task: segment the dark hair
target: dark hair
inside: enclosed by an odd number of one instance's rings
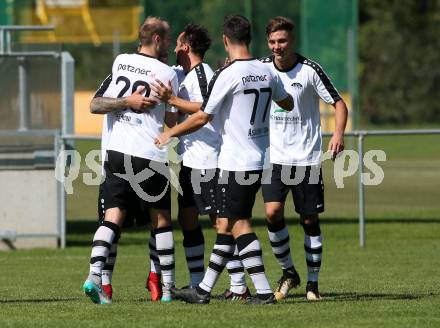
[[[139,41],[141,45],[151,45],[153,40],[153,35],[157,34],[162,40],[168,32],[170,28],[168,22],[164,20],[159,17],[150,16],[145,19],[139,30]]]
[[[211,44],[211,40],[208,34],[207,29],[200,25],[191,23],[185,26],[182,37],[182,42],[189,44],[191,48],[193,53],[197,54],[203,57],[205,53],[209,48]]]
[[[290,33],[294,30],[295,26],[295,24],[289,19],[285,17],[281,16],[278,16],[270,20],[266,27],[266,35],[268,36],[272,33],[281,30],[285,30],[289,32]]]
[[[229,38],[232,43],[239,43],[249,45],[251,41],[251,27],[250,23],[246,17],[239,15],[229,15],[224,18],[223,34]]]

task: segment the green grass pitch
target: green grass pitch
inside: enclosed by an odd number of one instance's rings
[[[140,227],[123,232],[114,278],[114,304],[107,306],[94,305],[81,293],[81,286],[87,274],[91,240],[96,226],[95,220],[96,188],[76,183],[74,195],[68,197],[68,247],[63,250],[24,250],[0,253],[0,327],[326,327],[440,327],[440,241],[440,204],[438,200],[440,157],[438,150],[439,137],[393,138],[374,138],[366,140],[366,149],[385,149],[388,161],[384,164],[385,180],[381,186],[366,188],[367,248],[360,249],[358,243],[356,176],[346,179],[346,188],[337,190],[331,178],[332,164],[328,163],[323,167],[326,180],[326,212],[322,217],[322,228],[324,239],[323,267],[320,276],[320,289],[324,300],[318,303],[308,303],[304,296],[304,284],[285,301],[273,306],[250,306],[213,300],[210,305],[189,305],[178,302],[159,304],[146,301],[145,277],[148,270],[147,241],[148,232]],[[269,279],[274,288],[280,272],[271,252],[264,223],[261,196],[258,196],[254,212],[256,232],[262,242],[264,261]],[[289,199],[286,214],[290,227],[293,258],[304,283],[306,277],[302,231]],[[182,245],[182,235],[175,226],[177,286],[187,284],[188,278]],[[204,217],[203,222],[208,252],[213,244],[214,234]],[[214,296],[222,293],[229,283],[225,272],[214,290]],[[77,145],[82,152],[96,145],[82,143]]]

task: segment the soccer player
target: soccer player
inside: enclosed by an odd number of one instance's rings
[[[162,301],[171,301],[170,289],[175,284],[174,261],[174,242],[171,229],[170,212],[171,203],[170,198],[169,171],[167,163],[167,148],[160,149],[153,145],[154,136],[163,131],[166,108],[166,104],[158,104],[150,95],[151,89],[149,83],[155,79],[172,82],[173,88],[177,89],[177,74],[168,66],[157,59],[165,56],[170,44],[170,28],[167,22],[155,17],[148,17],[140,27],[139,34],[141,49],[137,54],[123,54],[118,56],[113,63],[112,73],[100,87],[91,103],[91,112],[97,114],[105,114],[105,125],[107,129],[104,134],[102,148],[107,151],[104,165],[105,179],[103,183],[101,203],[104,211],[104,220],[97,230],[94,237],[90,262],[90,272],[83,286],[84,291],[94,303],[108,304],[112,301],[102,290],[102,271],[107,260],[112,243],[119,234],[128,210],[134,205],[149,215],[156,240],[156,247],[162,273],[163,285]]]
[[[347,118],[347,108],[341,97],[320,65],[294,52],[294,24],[286,17],[276,17],[269,22],[266,28],[268,46],[273,55],[261,60],[278,75],[288,92],[293,98],[296,105],[293,111],[287,112],[280,108],[276,103],[272,102],[270,118],[270,161],[273,166],[270,183],[262,185],[269,236],[273,252],[283,271],[275,293],[277,300],[285,299],[290,289],[299,286],[300,278],[295,269],[290,252],[289,235],[284,216],[284,206],[287,194],[292,191],[295,210],[300,216],[300,221],[304,231],[304,246],[308,273],[307,273],[306,296],[308,300],[319,300],[318,279],[322,256],[322,239],[318,214],[324,212],[324,189],[320,164],[321,146],[322,142],[320,122],[319,98],[335,107],[335,130],[328,146],[333,158],[344,149],[343,136]],[[289,183],[296,173],[299,183]]]
[[[189,287],[196,287],[201,281],[204,274],[204,237],[198,219],[199,215],[209,215],[212,223],[216,227],[217,209],[215,193],[218,174],[217,165],[218,154],[221,142],[221,136],[218,130],[214,128],[213,123],[209,122],[199,130],[180,137],[179,152],[183,159],[179,177],[181,187],[184,194],[178,196],[179,211],[178,218],[184,237],[183,242],[190,278]],[[180,121],[199,110],[201,104],[207,96],[209,82],[213,76],[213,72],[209,65],[203,63],[203,58],[210,45],[211,41],[205,28],[195,24],[188,24],[178,37],[175,50],[177,62],[186,74],[184,80],[180,83],[178,96],[172,96],[171,88],[162,89],[160,85],[151,87],[159,94],[164,93],[162,100],[179,109],[181,114]],[[231,284],[230,289],[226,290],[224,296],[228,300],[246,300],[250,295],[246,283],[243,265],[238,258],[238,251],[235,246],[235,258],[227,263],[227,268],[231,278]],[[201,187],[196,191],[197,186],[193,186],[193,183]],[[198,177],[199,183],[195,182]]]
[[[162,296],[161,273],[159,259],[157,255],[156,244],[154,230],[151,230],[148,246],[151,265],[150,266],[150,271],[147,277],[146,288],[151,292],[151,301],[160,301]],[[114,239],[111,245],[109,254],[102,270],[102,288],[108,298],[112,299],[113,292],[112,283],[112,278],[117,256],[118,245],[121,232]],[[135,225],[140,226],[144,226],[151,223],[149,216],[148,209],[141,209],[136,199],[131,199],[134,201],[128,207],[122,228],[129,227]],[[104,206],[102,202],[103,196],[103,184],[101,184],[99,189],[98,206],[98,223],[103,224],[105,213]],[[105,146],[107,142],[106,136],[108,131],[106,119],[104,119],[103,124],[101,148],[102,152],[102,158],[105,158],[106,154]],[[168,126],[174,126],[178,116],[170,112],[165,112],[165,121]],[[168,58],[168,54],[164,55],[158,59],[163,63],[167,63]],[[104,165],[102,167],[102,175],[105,176]],[[137,51],[140,52],[142,46],[139,45]],[[180,82],[181,74],[178,74],[178,78]],[[95,97],[100,96],[97,93]]]
[[[217,70],[210,82],[207,96],[202,105],[200,110],[181,123],[157,137],[156,144],[164,144],[172,137],[196,131],[213,119],[218,121],[222,137],[218,161],[219,173],[219,181],[216,194],[218,211],[217,230],[217,238],[210,259],[209,266],[201,283],[193,289],[172,289],[176,298],[192,303],[207,304],[210,300],[210,293],[227,262],[233,255],[236,243],[239,253],[239,257],[252,280],[257,292],[257,297],[249,302],[260,304],[271,304],[276,301],[265,274],[260,244],[251,226],[252,210],[257,192],[260,186],[265,154],[269,144],[269,129],[267,116],[271,99],[275,100],[284,110],[291,110],[293,106],[292,98],[285,91],[277,76],[273,74],[267,66],[252,57],[249,51],[249,44],[251,40],[250,23],[245,17],[238,15],[225,16],[223,34],[223,42],[231,62],[229,66]],[[231,230],[232,236],[227,234]]]
[[[155,235],[154,229],[151,229],[151,233],[148,245],[150,261],[150,271],[147,277],[146,287],[150,292],[152,301],[160,301],[162,297],[162,291],[161,272],[159,259],[157,255]],[[109,254],[102,270],[102,288],[108,298],[112,299],[113,292],[112,283],[112,278],[117,256],[118,245],[121,232],[114,239],[111,245]],[[149,216],[148,209],[141,209],[135,198],[128,207],[122,228],[130,227],[134,225],[143,226],[151,223]],[[103,198],[103,184],[101,184],[99,189],[98,206],[98,223],[103,224],[105,213],[104,206],[101,201]],[[103,120],[102,141],[102,158],[106,157],[106,138],[108,130],[106,120]],[[172,111],[165,112],[165,121],[168,127],[175,125],[177,117]],[[168,59],[168,53],[163,53],[159,59],[162,63],[167,63]],[[182,70],[175,70],[178,78],[179,83],[184,78]],[[137,51],[140,52],[142,45],[139,45]],[[103,176],[105,175],[104,166],[102,166],[103,172]],[[95,97],[100,96],[96,93]]]

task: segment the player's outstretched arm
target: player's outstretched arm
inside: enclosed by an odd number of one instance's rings
[[[294,103],[293,99],[291,95],[288,95],[286,98],[280,101],[274,101],[276,102],[278,106],[280,106],[283,110],[290,111],[294,108]]]
[[[200,102],[192,102],[178,97],[174,95],[173,96],[171,82],[168,82],[168,86],[164,85],[161,81],[156,79],[156,82],[151,83],[152,90],[156,93],[156,97],[161,101],[179,109],[182,112],[191,114],[199,111],[201,107],[202,103]]]
[[[200,110],[202,103],[200,102],[193,102],[180,98],[176,96],[172,96],[169,102],[167,103],[174,107],[179,109],[181,112],[190,114],[198,112]]]
[[[147,112],[157,104],[157,101],[151,98],[144,97],[141,93],[145,90],[143,86],[137,89],[132,95],[125,97],[120,98],[102,97],[97,97],[93,99],[90,104],[90,112],[93,114],[104,114],[116,111],[124,110],[128,108],[132,108],[139,111]]]
[[[183,122],[164,132],[155,138],[155,144],[159,146],[164,145],[168,143],[172,137],[176,137],[194,132],[201,128],[203,126],[210,121],[211,117],[212,116],[202,111],[200,111],[190,116]]]
[[[335,108],[335,130],[331,139],[328,146],[328,151],[332,152],[332,159],[334,160],[338,154],[344,150],[344,132],[346,127],[348,112],[345,102],[341,98],[333,105]]]

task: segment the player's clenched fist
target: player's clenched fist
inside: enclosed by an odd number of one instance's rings
[[[155,138],[154,143],[156,146],[160,148],[165,145],[169,143],[171,138],[169,134],[166,132],[164,132],[160,134]]]

